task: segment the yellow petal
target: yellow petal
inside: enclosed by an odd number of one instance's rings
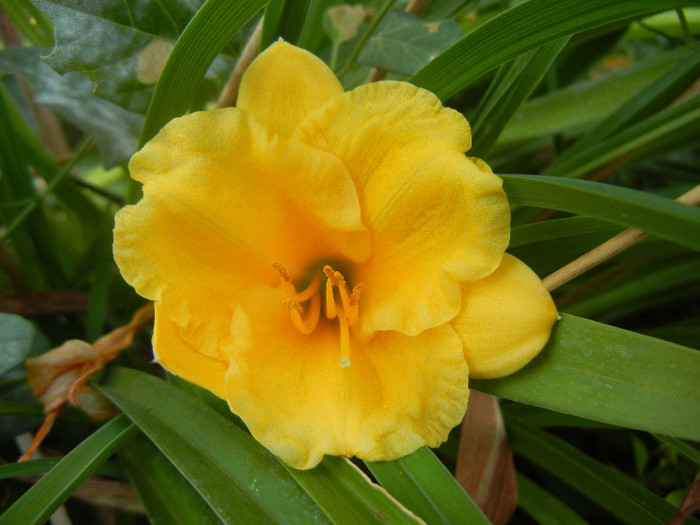
[[[137,205],[124,208],[116,216],[114,254],[123,276],[142,296],[170,306],[167,314],[179,327],[189,329],[188,341],[209,356],[223,358],[220,348],[221,340],[228,336],[234,296],[244,287],[257,283],[275,285],[280,278],[272,265],[279,262],[295,277],[304,273],[310,264],[326,257],[361,260],[369,255],[368,235],[361,221],[358,199],[351,179],[342,165],[331,155],[291,141],[269,140],[265,130],[247,113],[234,108],[192,114],[172,121],[131,160],[130,169],[133,177],[144,184],[144,197]]]
[[[156,305],[156,312],[153,341],[154,350],[156,361],[173,374],[210,391],[221,398],[225,398],[225,375],[229,362],[204,355],[187,343],[181,334],[177,325],[169,321],[165,311]]]
[[[251,63],[243,77],[238,97],[237,107],[249,110],[272,133],[284,138],[289,137],[298,124],[315,109],[333,97],[343,93],[343,88],[333,73],[319,58],[304,50],[279,40],[269,47]]]
[[[372,257],[353,278],[365,283],[361,304],[362,332],[368,334],[375,330],[397,330],[411,335],[446,322],[460,310],[459,281],[480,279],[495,270],[509,241],[509,209],[501,181],[483,162],[465,158],[464,151],[470,147],[470,129],[464,117],[456,111],[444,108],[433,94],[404,82],[382,82],[361,87],[333,99],[300,125],[293,138],[334,154],[344,163],[357,185],[364,221],[371,234]]]
[[[536,274],[526,264],[506,253],[498,269],[486,278],[462,285],[462,310],[451,323],[461,339],[464,347],[464,354],[470,369],[470,376],[474,378],[495,378],[511,374],[525,365],[539,353],[549,338],[552,326],[558,318],[556,308],[548,292]]]
[[[349,353],[344,360],[340,350],[338,324],[324,319],[311,335],[303,335],[293,327],[287,307],[282,304],[284,293],[263,287],[250,291],[239,303],[232,326],[235,340],[235,348],[226,379],[226,394],[231,410],[242,418],[256,439],[293,467],[305,469],[315,466],[325,454],[355,456],[372,461],[391,460],[410,453],[423,445],[436,446],[445,440],[449,431],[463,418],[468,396],[468,372],[459,340],[448,325],[429,330],[414,338],[395,332],[378,333],[370,342],[361,343],[351,336]]]

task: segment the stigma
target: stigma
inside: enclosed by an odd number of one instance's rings
[[[277,262],[274,267],[280,275],[280,287],[287,296],[284,303],[289,309],[292,323],[299,332],[306,335],[313,333],[317,327],[321,318],[322,311],[326,319],[337,321],[339,329],[340,356],[339,365],[342,369],[350,366],[350,328],[357,324],[359,316],[359,299],[364,287],[364,283],[358,283],[350,290],[344,275],[326,264],[321,271],[315,274],[310,284],[301,291],[297,291],[286,269]],[[325,285],[321,286],[325,275]]]

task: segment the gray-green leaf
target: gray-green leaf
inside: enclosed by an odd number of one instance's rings
[[[362,64],[384,69],[406,75],[411,75],[415,73],[448,47],[464,36],[462,29],[451,19],[427,22],[415,16],[402,11],[391,11],[379,26],[376,32],[369,40],[359,57],[357,61]]]

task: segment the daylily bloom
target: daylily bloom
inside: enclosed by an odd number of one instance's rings
[[[294,468],[311,468],[326,454],[354,456],[373,461],[399,458],[424,445],[438,446],[464,415],[468,397],[468,376],[490,378],[512,373],[530,361],[545,344],[558,314],[540,279],[525,264],[504,253],[509,241],[509,208],[500,180],[482,161],[465,157],[471,141],[469,125],[460,113],[443,107],[435,95],[404,82],[380,82],[346,92],[329,68],[312,54],[281,41],[271,46],[250,65],[242,80],[237,107],[190,114],[172,121],[130,161],[131,175],[143,184],[144,199],[117,214],[114,253],[124,278],[143,296],[155,301],[154,349],[157,361],[168,370],[224,398],[260,442]]]

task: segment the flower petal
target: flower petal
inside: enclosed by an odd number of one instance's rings
[[[258,283],[273,285],[280,279],[272,264],[281,263],[295,279],[303,274],[311,263],[328,256],[360,261],[369,255],[369,239],[361,220],[358,200],[353,183],[343,166],[333,156],[290,141],[269,140],[266,131],[245,111],[230,109],[196,113],[172,121],[131,160],[130,167],[133,177],[144,184],[144,197],[137,205],[124,208],[116,216],[114,255],[124,277],[143,296],[169,306],[166,314],[181,328],[188,327],[187,341],[208,355],[221,359],[225,357],[219,349],[222,340],[228,337],[234,297],[245,287]]]
[[[304,50],[282,41],[274,43],[252,62],[243,76],[238,97],[237,107],[248,110],[272,133],[284,138],[289,137],[298,124],[315,109],[333,97],[344,93],[342,86],[331,70],[319,58]]]
[[[338,325],[324,319],[311,335],[303,335],[292,326],[288,308],[282,304],[285,295],[278,290],[261,287],[246,293],[235,313],[233,325],[235,348],[227,375],[226,394],[231,410],[242,418],[256,439],[293,467],[305,469],[315,466],[325,454],[355,456],[372,461],[396,459],[424,445],[436,446],[445,440],[450,429],[460,422],[466,408],[468,393],[468,371],[458,338],[448,325],[429,330],[414,338],[395,332],[378,333],[370,342],[362,343],[351,337],[349,361],[341,361]]]
[[[470,376],[474,378],[495,378],[511,374],[525,365],[539,353],[549,338],[552,326],[559,317],[551,297],[539,278],[527,265],[509,254],[505,254],[502,263],[496,271],[484,279],[462,285],[462,310],[451,323],[461,339],[463,344],[465,357],[470,368]]]
[[[210,391],[219,397],[225,398],[225,376],[228,366],[228,362],[205,355],[189,345],[181,335],[179,327],[169,320],[162,308],[156,307],[156,312],[153,341],[154,350],[156,361],[170,372],[186,380]]]
[[[357,185],[364,221],[372,236],[372,256],[353,279],[365,283],[361,305],[362,332],[367,335],[376,330],[397,330],[410,335],[448,321],[460,310],[459,281],[480,279],[495,270],[508,243],[510,212],[500,179],[481,160],[465,158],[464,152],[470,145],[469,125],[461,114],[443,107],[433,94],[404,82],[382,82],[361,87],[331,100],[300,125],[293,137],[337,156],[347,168]]]

